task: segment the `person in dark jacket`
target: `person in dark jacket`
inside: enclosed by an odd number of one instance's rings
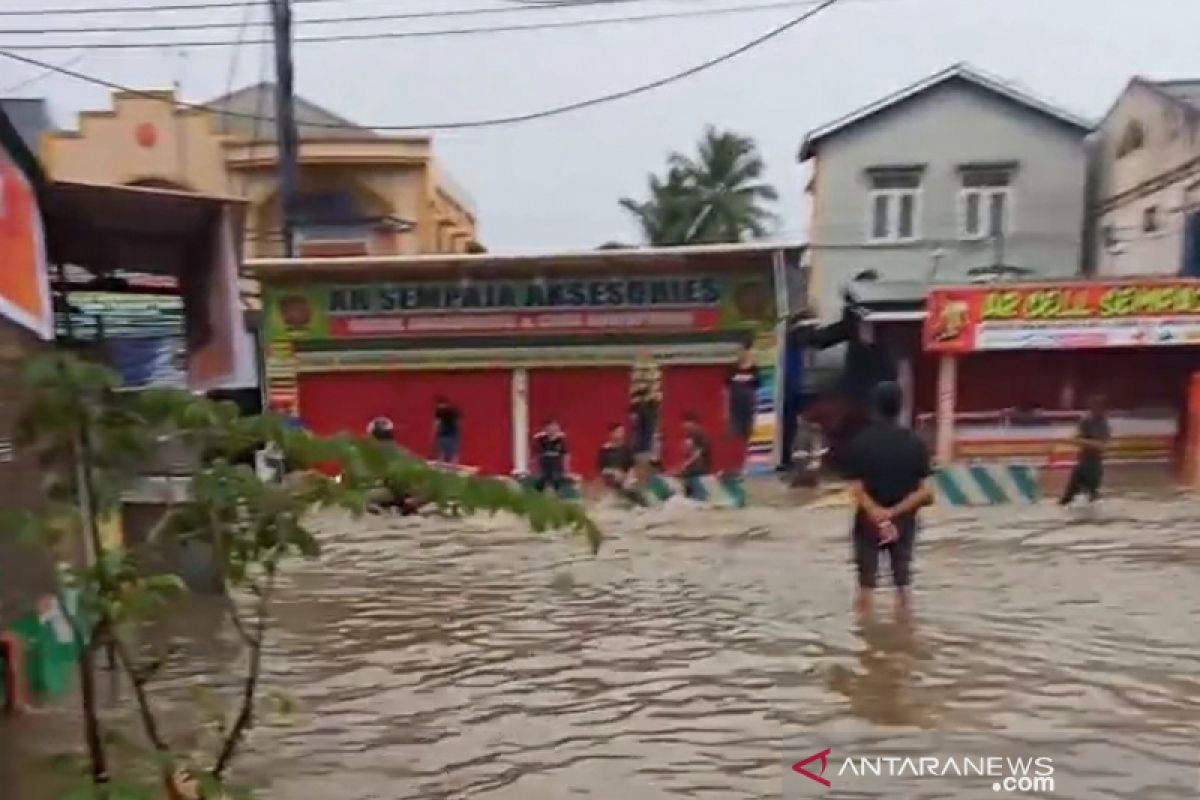
[[[762,382],[760,372],[755,363],[751,344],[746,343],[739,353],[737,361],[726,379],[726,413],[730,434],[739,442],[740,452],[739,457],[743,467],[749,442],[752,436],[757,408],[757,395]]]
[[[569,452],[565,433],[557,420],[549,418],[534,437],[534,449],[538,465],[538,474],[535,485],[538,491],[544,491],[548,487],[560,495],[567,485],[567,464]]]
[[[1080,422],[1076,438],[1077,452],[1077,461],[1070,475],[1060,503],[1064,507],[1071,504],[1080,492],[1087,494],[1089,501],[1093,503],[1098,499],[1103,477],[1103,464],[1104,454],[1110,439],[1110,429],[1103,396],[1097,394],[1090,398],[1088,412]]]

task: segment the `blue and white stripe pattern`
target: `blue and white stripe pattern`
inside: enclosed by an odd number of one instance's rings
[[[948,466],[937,469],[933,478],[938,503],[951,506],[978,506],[1037,503],[1039,496],[1039,476],[1036,468],[1026,465],[1004,464],[965,464]]]
[[[694,500],[714,507],[729,508],[743,508],[746,504],[746,495],[742,477],[734,475],[707,475],[699,478],[699,495]],[[675,477],[655,473],[649,479],[641,495],[648,505],[659,505],[675,497],[685,497],[683,481]],[[568,479],[562,493],[563,499],[581,500],[580,480],[576,475]],[[527,488],[533,488],[536,479],[532,476],[516,476],[512,480]]]

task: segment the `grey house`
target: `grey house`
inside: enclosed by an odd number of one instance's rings
[[[870,270],[882,281],[959,282],[1010,277],[1054,279],[1080,272],[1085,217],[1087,158],[1084,141],[1091,127],[1087,121],[967,66],[956,65],[808,133],[800,147],[799,160],[811,164],[810,300],[821,319],[832,320],[841,314],[843,289],[854,277]]]

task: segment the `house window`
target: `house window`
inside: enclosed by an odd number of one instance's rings
[[[868,234],[869,240],[875,242],[911,241],[919,238],[919,198],[921,182],[921,170],[912,168],[884,168],[869,171],[868,177],[870,182]]]
[[[1143,233],[1152,233],[1157,232],[1159,228],[1158,211],[1158,207],[1154,205],[1150,205],[1143,210],[1142,229]]]
[[[968,239],[993,238],[1006,235],[1011,230],[1012,210],[1012,169],[997,167],[993,168],[966,168],[961,171],[962,185],[959,204],[959,229],[961,238]]]

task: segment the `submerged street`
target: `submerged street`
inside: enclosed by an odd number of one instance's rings
[[[785,766],[815,749],[824,730],[898,740],[910,731],[1001,730],[1014,739],[1051,733],[1062,764],[1091,737],[1102,737],[1112,762],[1153,763],[1200,741],[1196,620],[1200,618],[1200,519],[1194,499],[1147,495],[1108,500],[1095,517],[1046,505],[965,512],[936,510],[917,549],[917,629],[910,636],[890,622],[890,598],[881,589],[875,622],[859,630],[851,621],[846,509],[751,508],[736,512],[667,507],[644,512],[600,511],[608,539],[598,558],[589,557],[583,543],[554,535],[538,537],[502,520],[327,519],[322,560],[294,572],[280,598],[269,682],[299,699],[296,718],[258,729],[241,764],[280,800],[388,800],[467,797],[524,800],[779,797]],[[15,800],[46,800],[52,771],[15,766],[68,745],[69,705],[0,728],[0,776]],[[1183,797],[1187,794],[1148,794],[1090,763],[1053,797]],[[176,627],[193,638],[188,657],[220,660],[223,649],[199,607]],[[191,682],[186,664],[170,678],[175,689]]]

